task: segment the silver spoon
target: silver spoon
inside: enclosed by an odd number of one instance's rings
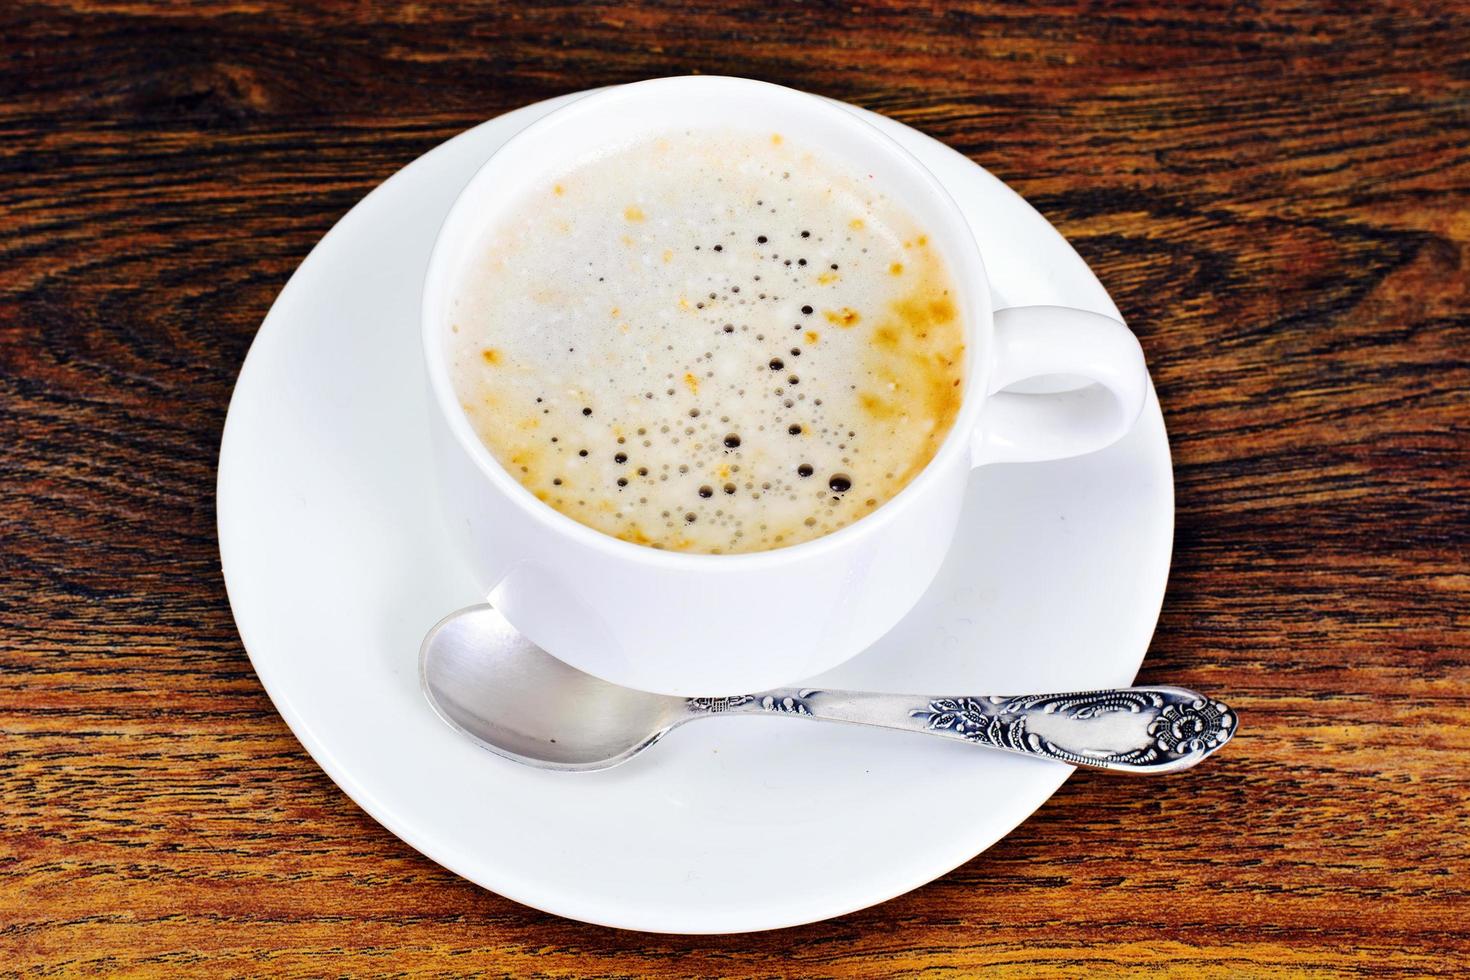
[[[533,767],[565,771],[599,771],[625,762],[683,723],[720,714],[773,714],[822,721],[837,721],[935,735],[1020,754],[1060,760],[1075,765],[1135,773],[1164,773],[1190,768],[1228,742],[1236,730],[1236,715],[1225,704],[1176,687],[1139,687],[1065,694],[1008,696],[961,695],[940,697],[785,688],[751,695],[687,698],[654,694],[617,686],[572,668],[535,646],[487,604],[454,612],[428,632],[420,651],[421,684],[432,707],[448,724],[496,754]]]

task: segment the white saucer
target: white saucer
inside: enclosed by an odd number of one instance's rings
[[[1019,824],[1061,785],[1071,768],[913,736],[761,717],[721,719],[689,726],[619,770],[570,776],[524,768],[480,750],[436,719],[417,687],[416,658],[421,636],[446,612],[480,600],[435,513],[417,321],[420,284],[432,240],[453,197],[479,164],[510,135],[563,100],[552,100],[488,121],[407,165],[348,213],[303,262],[267,315],[240,375],[225,427],[218,482],[218,528],[225,579],[243,642],[277,708],[318,764],[367,812],[413,847],[461,875],[521,903],[574,919],[645,931],[713,933],[768,929],[818,920],[874,904],[928,882],[980,853]],[[978,470],[952,557],[918,608],[877,646],[813,685],[927,693],[1021,693],[1125,685],[1134,677],[1158,617],[1172,546],[1173,484],[1163,418],[1153,395],[1134,434],[1106,451],[1071,461]],[[918,155],[953,192],[977,230],[999,306],[1055,302],[1119,315],[1084,263],[1040,215],[986,171],[918,132],[874,115],[874,120]]]

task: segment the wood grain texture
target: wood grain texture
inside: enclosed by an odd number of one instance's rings
[[[1470,9],[1463,3],[914,4],[890,2],[571,4],[11,3],[0,20],[0,975],[503,975],[549,977],[873,976],[1194,972],[1207,977],[1464,975],[1470,944],[1470,272]],[[844,99],[896,116],[970,154],[1038,205],[1095,268],[1146,347],[1171,435],[1178,485],[1176,560],[1156,641],[1141,677],[1229,694],[1245,731],[1219,759],[1142,797],[1132,781],[1082,773],[1010,838],[939,882],[873,909],[782,933],[697,939],[620,933],[535,913],[466,883],[419,856],[365,816],[314,766],[270,706],[235,635],[219,574],[212,489],[220,430],[236,371],[270,301],[314,242],[366,191],[419,154],[484,117],[581,87],[692,71],[753,75]]]

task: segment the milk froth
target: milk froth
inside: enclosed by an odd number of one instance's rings
[[[542,501],[583,524],[630,542],[679,551],[731,554],[784,547],[831,533],[882,506],[922,470],[947,435],[960,405],[965,363],[964,334],[948,265],[909,215],[858,168],[803,146],[791,135],[720,130],[681,131],[634,143],[554,174],[489,231],[460,278],[452,300],[449,351],[454,388],[475,431],[502,466]]]

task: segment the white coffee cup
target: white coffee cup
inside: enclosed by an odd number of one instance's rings
[[[1139,343],[1123,324],[1098,314],[1056,306],[992,310],[988,281],[973,234],[954,201],[928,170],[904,149],[845,106],[782,87],[740,78],[692,76],[658,79],[591,93],[543,117],[509,140],[467,183],[443,224],[430,259],[423,292],[422,325],[437,463],[447,521],[490,600],[524,634],[557,657],[584,671],[622,685],[676,695],[730,695],[785,684],[835,666],[869,645],[906,615],[932,581],[951,544],[971,469],[985,463],[1058,459],[1101,449],[1127,432],[1141,412],[1148,379]],[[864,518],[829,535],[778,550],[734,555],[685,554],[628,543],[578,523],[537,499],[499,464],[477,436],[461,408],[448,371],[449,310],[453,291],[488,230],[556,173],[618,146],[676,128],[722,128],[781,133],[839,159],[860,160],[887,194],[905,206],[950,265],[967,334],[968,365],[962,405],[952,431],[925,469],[900,493]],[[1045,375],[1081,376],[1095,384],[1059,394],[1020,394],[1001,390],[1024,380]]]

